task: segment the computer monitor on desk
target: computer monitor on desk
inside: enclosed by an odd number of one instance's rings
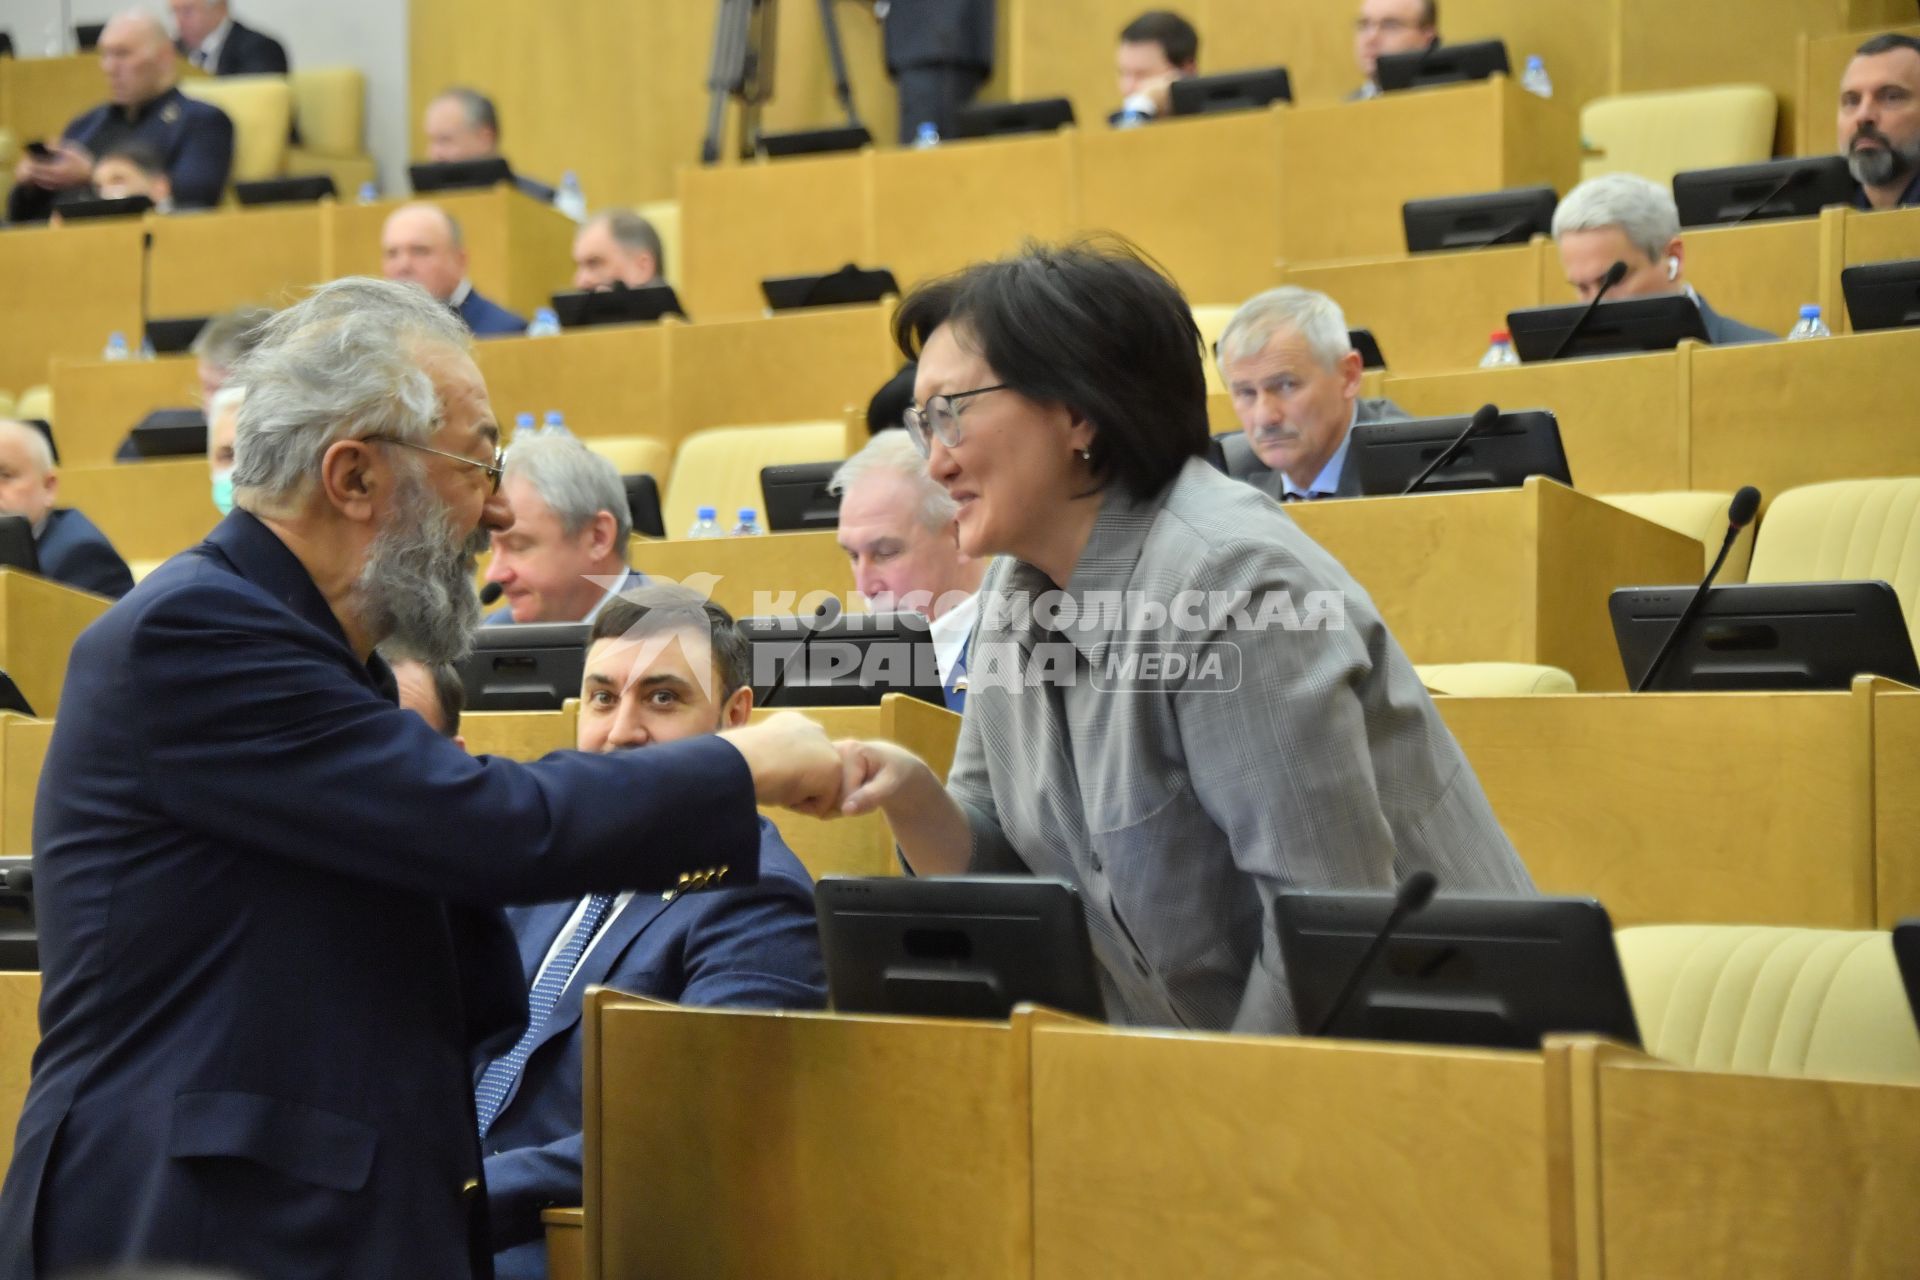
[[[1713,586],[1704,605],[1658,671],[1650,691],[1845,690],[1859,674],[1874,674],[1920,688],[1920,674],[1906,620],[1894,588],[1882,581],[1833,581],[1804,583],[1744,583]],[[1609,611],[1629,688],[1637,686],[1697,588],[1684,586],[1618,588],[1609,596]]]
[[[958,139],[981,138],[1036,133],[1051,133],[1075,122],[1071,101],[1063,96],[1019,102],[978,104],[962,107],[955,113],[951,136]]]
[[[1583,322],[1589,307],[1585,303],[1524,308],[1508,314],[1508,326],[1515,350],[1523,362],[1641,353],[1673,349],[1682,339],[1709,342],[1701,311],[1690,296],[1678,293],[1601,302]]]
[[[513,181],[513,174],[507,161],[499,156],[484,159],[414,164],[409,167],[409,177],[413,191],[418,194],[455,190],[482,189]]]
[[[1182,116],[1264,108],[1273,102],[1290,102],[1292,98],[1289,73],[1283,65],[1258,70],[1189,77],[1174,81],[1169,88],[1170,115]]]
[[[486,626],[477,631],[474,649],[460,666],[469,711],[532,711],[559,710],[568,698],[579,697],[590,625],[586,623],[533,623]]]
[[[1572,480],[1554,413],[1546,410],[1523,410],[1499,415],[1489,427],[1469,437],[1456,455],[1421,482],[1418,493],[1520,487],[1529,476],[1542,475],[1571,487]],[[1473,418],[1465,416],[1360,424],[1352,430],[1348,464],[1356,467],[1361,493],[1366,496],[1398,496],[1467,429]]]
[[[37,944],[37,926],[32,881],[32,858],[16,856],[0,858],[0,970],[15,972],[34,972],[40,968]]]
[[[685,312],[675,290],[667,283],[654,283],[632,288],[619,287],[605,290],[572,291],[553,294],[551,299],[556,315],[564,330],[614,324],[655,322],[668,315],[678,315],[685,319]]]
[[[914,612],[849,614],[829,605],[825,617],[785,615],[744,618],[739,624],[752,649],[751,677],[757,706],[877,706],[887,693],[903,693],[944,708],[945,696],[927,618]]]
[[[1376,81],[1384,92],[1485,80],[1496,72],[1510,73],[1508,52],[1503,41],[1493,40],[1449,45],[1437,44],[1425,50],[1380,56],[1376,63]]]
[[[1735,224],[1783,218],[1816,216],[1825,206],[1850,204],[1855,186],[1845,157],[1833,155],[1793,158],[1677,173],[1672,180],[1673,193],[1683,227]]]
[[[1415,200],[1403,203],[1403,226],[1408,253],[1472,249],[1527,243],[1534,234],[1548,235],[1559,197],[1551,186],[1539,185],[1486,193]]]
[[[1920,258],[1867,264],[1844,268],[1841,273],[1841,282],[1851,328],[1855,333],[1920,325]]]
[[[828,491],[828,484],[844,463],[829,461],[823,462],[773,465],[761,468],[760,481],[768,527],[773,533],[838,528],[839,497]]]

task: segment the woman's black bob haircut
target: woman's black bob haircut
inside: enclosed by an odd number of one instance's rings
[[[964,347],[983,356],[999,381],[1036,402],[1062,405],[1095,425],[1090,464],[1102,481],[1120,483],[1137,500],[1159,493],[1192,457],[1205,455],[1210,444],[1201,338],[1189,307],[1179,289],[1126,241],[1103,238],[1053,246],[1030,242],[1008,258],[977,264],[915,288],[899,305],[893,318],[894,339],[904,355],[913,361],[936,328],[951,323]]]

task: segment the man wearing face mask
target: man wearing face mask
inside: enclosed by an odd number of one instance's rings
[[[1838,142],[1859,187],[1854,200],[1855,208],[1877,210],[1920,205],[1920,39],[1891,33],[1874,37],[1861,45],[1842,76],[1838,117]]]
[[[234,442],[239,411],[245,398],[244,387],[228,386],[215,393],[208,407],[207,456],[210,470],[213,503],[223,516],[231,513],[234,505],[233,465],[234,461]]]
[[[104,535],[82,511],[55,506],[59,478],[47,437],[29,423],[0,419],[0,515],[23,516],[33,533],[41,575],[51,580],[116,599],[133,589],[133,580],[127,564]]]
[[[760,879],[757,885],[690,896],[599,894],[509,910],[532,1003],[529,1026],[519,1042],[482,1067],[476,1081],[498,1280],[539,1280],[547,1274],[541,1210],[580,1202],[582,1190],[582,997],[595,984],[685,1005],[817,1009],[826,1005],[824,972],[809,875],[770,821],[760,819]],[[609,601],[594,620],[583,676],[576,742],[581,751],[604,754],[659,746],[745,725],[752,707],[750,647],[726,609],[674,584],[647,584]],[[401,699],[431,721],[443,707],[409,701]]]

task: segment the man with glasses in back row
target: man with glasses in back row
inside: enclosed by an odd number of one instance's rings
[[[325,285],[272,319],[234,377],[247,388],[236,435],[235,509],[202,544],[168,561],[82,635],[40,780],[34,830],[43,1032],[0,1203],[0,1280],[146,1261],[225,1267],[243,1274],[463,1280],[485,1273],[491,1252],[470,1063],[513,1044],[525,1026],[527,988],[501,905],[624,890],[687,892],[755,883],[762,839],[757,802],[827,813],[839,804],[841,763],[819,726],[792,714],[635,753],[558,753],[531,764],[468,755],[401,708],[382,643],[432,663],[458,660],[478,624],[473,556],[514,517],[499,488],[498,428],[459,321],[416,289],[352,278]]]
[[[1362,0],[1355,26],[1355,60],[1364,82],[1347,97],[1350,102],[1379,96],[1382,91],[1377,80],[1377,60],[1384,55],[1418,52],[1436,47],[1440,42],[1437,21],[1437,0]]]

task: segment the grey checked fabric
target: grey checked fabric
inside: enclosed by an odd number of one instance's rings
[[[969,699],[948,789],[969,816],[976,873],[1029,872],[1068,879],[1083,893],[1111,1016],[1123,1024],[1286,1033],[1296,1028],[1272,925],[1272,897],[1284,887],[1385,890],[1416,868],[1434,871],[1444,892],[1531,892],[1531,882],[1468,764],[1406,658],[1358,584],[1267,496],[1193,459],[1156,501],[1138,504],[1112,489],[1065,594],[1090,605],[1101,592],[1132,592],[1169,602],[1180,592],[1250,593],[1250,612],[1283,590],[1303,615],[1308,592],[1336,591],[1344,601],[1343,630],[1219,627],[1197,636],[1173,620],[1142,630],[993,615],[995,593],[1048,593],[1054,586],[1035,568],[1003,556],[983,584],[981,621],[971,651]],[[1203,679],[1096,689],[1091,676],[1121,647],[1194,644],[1236,646],[1238,688]]]

